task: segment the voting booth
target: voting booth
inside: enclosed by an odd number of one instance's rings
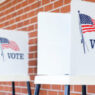
[[[25,81],[27,82],[28,92],[29,94],[31,90],[30,89],[30,84],[29,82],[30,80],[28,72],[28,63],[29,59],[28,61],[29,48],[28,41],[29,41],[27,32],[23,32],[19,31],[8,30],[0,29],[0,81],[11,81],[12,83],[12,95],[15,95],[15,81]],[[29,95],[31,95],[30,93]]]
[[[38,58],[37,71],[37,75],[35,78],[35,84],[60,84],[67,85],[65,84],[72,85],[94,85],[95,83],[95,11],[94,13],[95,8],[95,4],[90,2],[87,2],[79,0],[72,0],[71,5],[71,12],[69,13],[49,13],[45,12],[41,13],[38,14]]]
[[[28,34],[25,32],[16,31],[6,30],[0,29],[0,81],[29,81],[28,68],[28,52],[29,54],[28,47]]]

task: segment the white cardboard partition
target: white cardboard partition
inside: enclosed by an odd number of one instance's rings
[[[54,84],[95,84],[95,40],[95,14],[94,9],[95,11],[95,5],[94,3],[77,0],[73,0],[71,4],[71,13],[66,14],[62,13],[39,13],[38,18],[38,67],[37,71],[38,75],[35,79],[35,83],[38,83],[49,84],[47,83]],[[61,81],[61,83],[59,82],[57,81]]]
[[[28,69],[28,34],[26,32],[14,31],[10,30],[6,30],[0,29],[0,81],[27,81],[29,80]]]
[[[71,23],[71,18],[70,14],[63,14],[47,13],[40,13],[38,17],[38,74],[41,75],[41,74],[44,75],[60,75],[69,74],[70,72],[70,33],[71,25],[70,21]],[[65,63],[65,67],[64,65]]]

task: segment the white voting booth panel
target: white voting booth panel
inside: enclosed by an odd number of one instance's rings
[[[0,81],[27,81],[29,80],[28,69],[28,34],[25,32],[18,31],[6,30],[0,29]]]
[[[63,14],[47,13],[40,13],[38,17],[38,32],[39,30],[38,35],[38,75],[59,75],[70,74],[70,52],[69,54],[70,50],[70,31],[71,27],[70,22],[71,22],[71,18],[70,14]],[[64,65],[65,63],[65,67]],[[67,23],[64,23],[65,22]]]
[[[35,79],[35,83],[39,84],[43,83],[44,84],[87,84],[95,84],[95,40],[95,14],[94,9],[95,11],[95,5],[94,3],[77,0],[73,0],[71,3],[71,12],[67,14],[61,13],[39,13],[38,18],[38,58],[37,75]]]

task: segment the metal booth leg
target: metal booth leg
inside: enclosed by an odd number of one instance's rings
[[[12,82],[12,95],[15,95],[15,82]]]
[[[70,85],[65,85],[65,86],[64,90],[65,88],[64,95],[70,95]]]
[[[31,91],[30,82],[28,81],[27,83],[28,95],[31,95]]]
[[[82,85],[82,95],[86,95],[86,85]]]
[[[40,84],[36,84],[35,93],[35,95],[39,95],[40,88]]]

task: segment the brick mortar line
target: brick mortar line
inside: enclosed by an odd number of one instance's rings
[[[31,75],[29,74],[31,76],[36,76],[36,74]],[[31,86],[31,88],[32,88],[32,87]]]
[[[36,25],[38,23],[36,22],[32,23],[31,23],[27,25],[17,28],[18,29],[27,28],[32,25]]]
[[[16,91],[16,95],[23,95],[21,94],[26,95],[28,94],[23,93],[17,93]]]
[[[55,89],[45,88],[41,88],[42,92],[43,90],[50,91],[59,92],[63,92],[63,91],[59,89],[60,90]]]
[[[36,74],[34,69],[33,72],[35,75],[32,75],[35,76],[36,76]],[[31,77],[32,77],[32,76],[31,76]]]
[[[61,6],[57,8],[53,9],[47,12],[55,11],[54,10],[65,7],[69,5],[71,5],[69,4],[71,3],[67,4],[63,6]]]
[[[30,73],[28,71],[28,73],[30,77],[35,76],[38,74],[34,72]],[[33,69],[33,68],[32,67],[32,69]],[[34,80],[33,81],[34,83]]]
[[[37,54],[37,51],[32,52],[34,53],[29,53],[29,55],[32,54]]]
[[[11,93],[11,91],[7,91],[3,90],[4,91],[0,91],[1,92],[7,93]]]
[[[38,73],[32,72],[30,73],[29,71],[28,74],[30,77],[38,75],[36,74]],[[33,80],[32,80],[33,82],[35,81]],[[31,69],[33,69],[32,67]]]
[[[21,22],[27,21],[27,20],[34,18],[38,15],[32,16],[32,17],[30,17],[22,21],[22,20],[19,21],[6,26],[4,28],[7,27],[20,23]],[[63,7],[65,7],[71,4],[67,4],[65,6],[60,6],[60,7],[51,10],[47,12],[50,12]],[[3,24],[8,21],[3,22]],[[11,19],[13,19],[12,17]],[[23,27],[25,27],[24,25]],[[9,21],[9,20],[8,20]],[[2,23],[1,23],[2,24]]]
[[[47,89],[41,88],[41,90],[44,90],[53,91],[57,92],[55,91],[63,92],[63,90],[57,89],[50,89],[52,88]],[[50,85],[52,85],[51,83]]]
[[[33,54],[37,54],[36,50],[35,53],[29,53],[29,55]]]
[[[4,7],[5,6],[11,2],[15,0],[10,0],[10,1],[0,6],[0,8]]]
[[[29,58],[29,61],[33,61],[38,59],[37,58]]]
[[[35,73],[33,74],[33,73],[28,74],[31,76],[33,75],[34,77]],[[36,73],[37,74],[37,73]]]
[[[27,32],[29,36],[29,33],[32,33],[37,31],[37,29],[32,29],[34,30],[26,31],[21,31],[23,32]],[[15,29],[13,30],[15,31],[19,31],[21,30]]]
[[[26,86],[22,86],[18,85],[20,86],[15,86],[15,88],[23,88],[21,89],[26,88],[28,87]]]
[[[29,24],[24,27],[15,28],[18,30],[22,30],[21,29],[30,27],[32,25],[36,25],[38,23],[32,23],[34,24]],[[34,30],[28,30],[30,31],[27,30],[28,33],[32,33],[30,32],[33,31],[31,32],[38,30],[36,29],[32,29]]]
[[[25,21],[32,19],[36,17],[36,15],[32,17],[28,18],[24,20],[21,20],[21,21],[16,22],[3,27],[3,28],[9,27],[13,25],[18,24],[18,23],[24,23]],[[27,25],[21,26],[25,28],[25,26],[27,26]],[[34,22],[34,23],[36,23]],[[20,29],[18,28],[18,29]],[[31,23],[30,23],[31,24]],[[29,25],[29,24],[28,25]]]
[[[20,29],[27,28],[30,26],[37,24],[37,22],[33,22],[35,23],[30,24],[17,28],[13,29],[15,30],[19,30],[24,31]],[[12,25],[11,25],[3,27],[3,29],[10,27],[14,25],[16,24],[14,24]],[[28,31],[27,30],[27,32],[28,32]]]
[[[26,31],[24,32],[30,33],[37,32],[37,29],[33,29],[33,30]],[[27,28],[30,26],[32,25],[30,25],[24,28]],[[19,31],[20,29],[13,29]],[[22,27],[21,30],[22,29],[23,29]],[[34,25],[35,25],[35,24],[34,23]]]
[[[30,82],[34,83],[34,80],[30,80]]]
[[[29,69],[36,68],[38,67],[36,66],[29,66]]]
[[[75,91],[70,91],[70,93],[73,93],[76,94],[74,93],[81,94],[81,92]]]
[[[0,11],[1,12],[7,11],[8,10],[12,8],[14,7],[12,6],[16,7],[17,5],[22,3],[26,1],[24,0],[20,1],[22,2],[18,2],[14,5],[13,5],[10,7],[4,10]]]
[[[36,1],[31,4],[29,4],[16,10],[6,15],[0,17],[1,19],[5,17],[18,11],[30,6],[38,2],[39,1]],[[24,1],[23,0],[23,2],[24,2]],[[20,3],[19,2],[19,4],[20,4]],[[15,4],[15,6],[16,6],[16,5]],[[11,9],[11,8],[10,7],[10,9]],[[8,10],[8,9],[7,8],[7,10]],[[3,9],[3,11],[4,11],[4,10]]]
[[[37,54],[37,51],[33,51],[29,53],[27,54]]]
[[[26,95],[28,94],[26,92],[26,94],[21,92],[20,94],[20,92],[16,92],[16,95],[23,95],[21,94]]]
[[[33,51],[29,52],[29,54],[33,53],[37,53],[37,51]]]
[[[22,16],[26,14],[26,13],[29,14],[27,13],[32,12],[40,8],[47,6],[51,4],[54,4],[54,2],[50,3],[49,3],[42,6],[38,7],[34,9],[31,10],[33,11],[30,10],[26,12],[16,16],[14,17],[16,18],[20,16]],[[0,18],[1,19],[8,16],[9,15],[15,13],[17,11],[19,11],[17,10],[14,11],[8,14],[3,17]],[[1,23],[1,24],[6,22],[10,20],[10,19],[14,19],[12,18],[11,18],[7,20]],[[63,5],[63,7],[67,5],[69,5],[67,4],[65,5]],[[19,9],[24,9],[22,8],[18,9],[21,10]],[[27,6],[23,7],[26,8],[26,7]],[[37,3],[37,2],[36,1],[36,3]],[[33,4],[32,3],[32,5],[33,5]],[[55,9],[56,9],[56,8],[55,7]]]
[[[38,30],[36,29],[32,29],[34,30],[26,31],[22,31],[23,32],[27,32],[28,34],[31,33],[36,32]],[[19,29],[18,30],[16,29],[13,30],[17,31],[21,31]]]
[[[31,58],[33,59],[29,59],[29,61],[37,61],[37,58]]]
[[[38,2],[40,1],[38,0],[32,3],[32,4],[29,4],[24,7],[21,7],[20,9],[17,10],[20,10],[30,6],[36,3],[35,2],[37,3]],[[57,1],[54,1],[47,4],[45,4],[43,5],[41,4],[44,7],[48,5],[57,2]],[[6,9],[5,11],[8,10],[9,8]],[[11,9],[12,7],[10,9]],[[24,2],[24,1],[23,1]],[[42,2],[41,3],[42,3]],[[15,5],[16,6],[16,5]],[[3,10],[4,11],[4,10]],[[1,12],[2,12],[2,11]],[[9,14],[10,14],[10,13]],[[2,17],[2,16],[1,17]]]
[[[21,94],[26,95],[28,94],[26,93],[27,94],[23,93],[20,93],[16,92],[16,95],[23,95]]]
[[[27,93],[22,92],[22,90],[21,90],[20,92],[16,92],[16,95],[23,95],[21,94],[26,95],[29,93]]]
[[[58,1],[54,1],[43,5],[42,6],[44,7],[48,5],[53,4]]]
[[[16,20],[16,17],[12,17],[14,18],[11,18],[7,20],[3,21],[5,22],[0,23],[1,24],[3,24],[10,21],[11,20],[15,18]],[[28,19],[28,17],[24,20],[22,21],[25,21],[33,17],[38,16],[37,15],[30,17]],[[15,23],[21,22],[21,21],[22,20],[18,21]],[[21,16],[23,16],[22,14]],[[21,20],[21,17],[20,18]]]
[[[30,31],[28,31],[28,34],[38,31],[38,29],[34,29]]]
[[[87,92],[87,94],[94,95],[95,95],[95,93],[91,93]]]
[[[12,86],[7,84],[3,85],[5,84],[1,84],[0,86],[4,86],[5,88],[5,86],[11,88]]]
[[[37,36],[29,38],[29,40],[33,39],[37,39]]]
[[[9,19],[4,21],[5,22],[1,22],[0,24],[3,24],[11,20],[20,16],[22,16],[29,13],[30,12],[36,11],[36,10],[40,8],[36,8],[34,9],[21,14]],[[11,14],[15,13],[15,11],[13,12],[11,12]],[[2,19],[1,17],[0,19]],[[8,16],[8,15],[7,14],[7,16]],[[5,17],[6,17],[6,16],[5,15]],[[30,16],[30,18],[31,18],[31,17]]]
[[[13,93],[10,91],[0,91],[1,92],[3,92],[7,94],[7,95]],[[15,92],[17,93],[16,94],[21,95],[23,94],[19,92]],[[28,95],[26,94],[22,93],[24,94],[22,95]]]
[[[22,20],[17,22],[4,27],[5,28],[19,23],[22,22],[26,21],[32,18],[34,18],[38,15],[34,15],[36,16],[30,17],[28,18],[23,21]],[[68,5],[58,7],[58,8],[53,9],[47,12],[50,12],[57,9],[70,5],[71,4],[66,4]],[[23,26],[19,28],[23,28],[24,27],[25,29],[25,26]],[[29,24],[28,23],[28,25],[29,25]],[[26,27],[27,27],[27,26],[26,25]]]
[[[33,44],[32,46],[30,43],[29,47],[33,47],[38,45],[37,44]]]
[[[64,90],[60,90],[59,92],[58,90],[58,94],[60,92],[64,92]]]

